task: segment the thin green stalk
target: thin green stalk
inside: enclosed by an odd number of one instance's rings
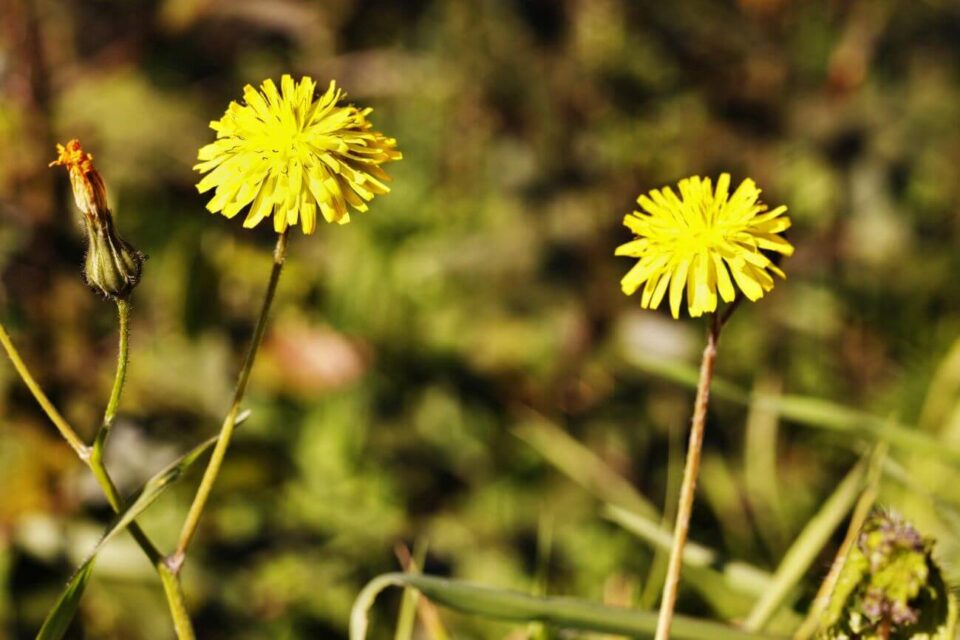
[[[86,446],[72,427],[59,412],[33,377],[11,340],[4,326],[0,322],[0,340],[15,369],[42,409],[78,456],[91,470],[114,512],[119,512],[123,505],[123,499],[103,463],[102,452],[105,437],[101,437],[110,427],[101,427],[93,447]],[[120,341],[117,370],[112,392],[105,413],[104,424],[112,423],[115,416],[125,377],[128,358],[128,305],[122,301],[118,306],[120,318]],[[127,529],[163,579],[164,556],[135,521]],[[165,588],[171,612],[179,610],[186,611],[181,597]],[[173,621],[178,625],[176,616]],[[188,639],[193,636],[183,636]]]
[[[702,359],[686,458],[677,511],[676,523],[660,608],[655,639],[660,640],[669,640],[683,561],[683,554],[688,535],[697,478],[699,471],[709,398],[709,394],[717,351],[717,345],[723,320],[714,314],[712,318]]]
[[[101,425],[97,432],[90,450],[89,466],[97,479],[114,511],[119,511],[122,505],[122,498],[110,478],[103,460],[104,450],[107,438],[115,420],[126,377],[126,373],[129,357],[129,304],[124,300],[117,300],[119,341],[118,348],[117,365],[112,388]],[[135,524],[130,530],[135,530]]]
[[[195,634],[185,604],[184,596],[178,576],[165,564],[161,562],[158,568],[159,573],[168,602],[178,640],[195,640]]]
[[[117,300],[118,311],[119,341],[116,375],[107,406],[105,410],[102,424],[95,440],[94,446],[103,446],[115,420],[120,398],[126,378],[127,365],[129,358],[129,303],[125,300]]]
[[[82,460],[88,461],[90,457],[90,450],[50,401],[42,389],[32,376],[12,342],[4,326],[0,323],[0,341],[15,369],[42,409],[66,441]]]
[[[113,384],[101,425],[94,439],[88,464],[107,497],[114,511],[119,512],[123,505],[123,500],[109,475],[103,459],[106,442],[115,421],[125,381],[129,357],[129,302],[117,299],[119,339],[117,365]],[[132,536],[153,564],[160,577],[177,636],[179,640],[193,640],[195,636],[185,603],[182,590],[176,576],[172,575],[165,562],[165,558],[135,521],[127,527]]]
[[[219,473],[232,438],[240,408],[246,389],[257,352],[261,344],[286,255],[287,231],[279,234],[274,252],[274,260],[270,278],[261,309],[249,348],[239,375],[232,402],[221,428],[220,435],[182,529],[178,544],[174,553],[166,560],[174,575],[179,574],[186,556],[189,546],[197,530],[201,517]]]

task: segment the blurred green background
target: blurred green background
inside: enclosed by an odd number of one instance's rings
[[[604,517],[605,504],[638,505],[624,478],[661,512],[678,474],[693,392],[679,383],[697,364],[705,325],[643,310],[618,287],[631,262],[612,253],[630,234],[620,224],[639,193],[696,174],[754,177],[769,203],[789,205],[796,254],[783,264],[790,277],[759,303],[740,309],[723,335],[717,375],[745,390],[820,398],[924,431],[948,452],[960,447],[960,215],[960,6],[949,0],[680,0],[672,3],[617,0],[308,1],[304,0],[1,0],[0,13],[0,315],[50,396],[87,438],[92,436],[110,388],[116,347],[114,307],[90,293],[81,282],[82,234],[63,170],[47,169],[56,142],[79,137],[104,175],[123,236],[151,256],[133,300],[131,372],[107,461],[126,492],[219,426],[267,279],[274,235],[268,224],[254,231],[206,212],[191,167],[215,120],[244,87],[287,72],[337,80],[358,104],[373,106],[376,127],[397,138],[405,158],[389,167],[394,190],[345,227],[323,226],[310,238],[297,233],[247,401],[254,414],[238,433],[185,572],[185,586],[200,638],[345,638],[349,607],[364,582],[399,567],[397,546],[427,545],[427,571],[509,587],[652,608],[660,585],[651,546]],[[767,407],[714,399],[691,539],[770,571],[871,439],[865,422],[824,430],[825,420],[781,419]],[[4,360],[0,375],[0,636],[31,638],[72,570],[92,546],[111,513],[88,472],[72,455]],[[104,550],[70,638],[171,638],[157,577],[126,534]],[[934,537],[949,576],[960,563],[953,490],[960,477],[949,458],[893,446],[890,455],[905,477],[883,480],[880,497]],[[195,472],[140,519],[164,550],[172,547],[199,475]],[[690,578],[680,593],[679,611],[719,619],[743,617],[743,604],[720,604],[723,589]],[[440,612],[454,638],[527,638],[542,632]],[[830,565],[843,528],[820,553],[790,601],[802,613]],[[393,592],[375,608],[373,637],[391,638],[399,597]]]

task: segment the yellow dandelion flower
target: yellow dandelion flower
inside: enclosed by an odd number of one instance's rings
[[[345,95],[332,80],[326,91],[318,97],[314,80],[305,76],[296,84],[290,75],[283,75],[279,89],[270,78],[263,82],[259,91],[248,85],[244,88],[244,104],[232,102],[221,119],[209,124],[217,133],[217,140],[199,149],[196,171],[206,174],[196,186],[200,194],[216,188],[207,210],[233,219],[242,209],[249,208],[243,226],[250,229],[272,214],[277,233],[299,222],[305,235],[315,232],[318,211],[327,222],[349,223],[348,203],[356,211],[365,211],[373,196],[390,191],[385,183],[390,179],[379,165],[403,157],[396,149],[396,140],[374,130],[367,118],[372,110],[338,104]]]
[[[745,179],[731,196],[729,173],[720,175],[714,190],[710,178],[690,177],[679,182],[679,198],[670,187],[655,189],[637,199],[641,210],[625,216],[624,223],[638,238],[617,248],[616,255],[638,258],[638,262],[621,281],[623,291],[629,296],[642,286],[641,307],[657,309],[669,289],[670,308],[674,318],[678,318],[685,290],[689,313],[693,318],[717,310],[718,295],[726,302],[734,301],[738,289],[751,301],[757,300],[774,287],[773,275],[786,276],[764,251],[790,256],[794,247],[780,235],[792,225],[784,205],[771,210],[758,199],[761,192],[752,179]]]

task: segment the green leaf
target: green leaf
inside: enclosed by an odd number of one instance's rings
[[[412,640],[416,622],[417,608],[419,593],[412,589],[405,589],[398,619],[394,640]],[[420,574],[425,562],[427,547],[426,542],[418,541],[406,567],[406,573]]]
[[[355,603],[351,615],[350,640],[365,640],[368,626],[368,613],[380,592],[392,586],[399,587],[412,586],[434,602],[461,612],[495,620],[520,623],[537,622],[559,628],[640,637],[652,637],[656,629],[658,615],[654,612],[613,607],[574,598],[534,596],[515,591],[498,589],[466,582],[421,575],[394,573],[377,577],[362,590]],[[753,634],[717,623],[681,616],[675,616],[671,636],[675,640],[755,640],[772,636]]]
[[[877,509],[865,522],[852,546],[832,592],[828,606],[822,617],[820,638],[830,640],[854,637],[872,640],[887,638],[894,640],[946,640],[955,638],[957,603],[933,557],[934,541],[921,535],[911,524],[895,513]]]
[[[157,500],[162,494],[183,477],[190,467],[216,443],[218,436],[213,436],[176,460],[151,478],[134,494],[134,498],[119,512],[94,549],[91,555],[95,555],[102,549],[105,544],[122,531]]]
[[[93,558],[89,558],[74,575],[45,620],[37,636],[37,640],[58,640],[64,636],[77,610],[94,565]]]
[[[128,526],[186,473],[193,464],[212,447],[218,436],[213,436],[170,464],[148,480],[128,503],[116,516],[87,558],[76,571],[47,617],[37,636],[37,640],[59,640],[64,636],[76,612],[88,581],[92,573],[96,556],[105,545]],[[238,417],[238,424],[249,416],[249,412],[245,412]]]

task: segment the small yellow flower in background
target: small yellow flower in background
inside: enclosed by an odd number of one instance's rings
[[[331,82],[325,93],[317,97],[315,81],[305,76],[296,84],[290,75],[283,75],[279,91],[272,80],[263,81],[259,91],[248,85],[244,88],[244,104],[232,102],[221,119],[209,124],[217,133],[217,141],[200,148],[195,170],[206,174],[196,187],[202,193],[217,188],[206,208],[231,218],[250,205],[243,225],[250,229],[272,214],[276,232],[281,233],[290,225],[300,224],[305,234],[314,233],[318,212],[328,222],[349,223],[348,205],[358,211],[365,211],[373,196],[390,191],[384,183],[390,179],[379,165],[402,158],[394,139],[373,130],[367,117],[373,110],[339,105],[345,94]]]
[[[636,239],[617,248],[616,255],[638,258],[638,262],[621,281],[623,291],[629,296],[642,286],[641,307],[657,309],[669,289],[670,308],[674,318],[678,318],[685,292],[689,314],[694,317],[717,310],[718,295],[726,302],[734,301],[738,289],[751,301],[757,300],[774,287],[773,275],[786,276],[763,251],[775,252],[788,256],[793,253],[793,246],[779,235],[792,225],[784,205],[771,210],[758,199],[761,192],[752,179],[745,179],[731,196],[729,173],[720,176],[714,189],[710,179],[696,176],[679,181],[679,198],[670,187],[655,189],[637,199],[642,210],[626,215],[623,223],[637,235]]]
[[[84,277],[90,287],[109,298],[125,300],[139,282],[145,256],[122,238],[119,234],[107,202],[106,189],[103,179],[93,164],[93,155],[84,151],[79,141],[75,139],[64,145],[57,144],[58,157],[49,166],[64,166],[68,171],[76,204],[84,216],[84,227],[87,235],[88,245],[84,263]]]

